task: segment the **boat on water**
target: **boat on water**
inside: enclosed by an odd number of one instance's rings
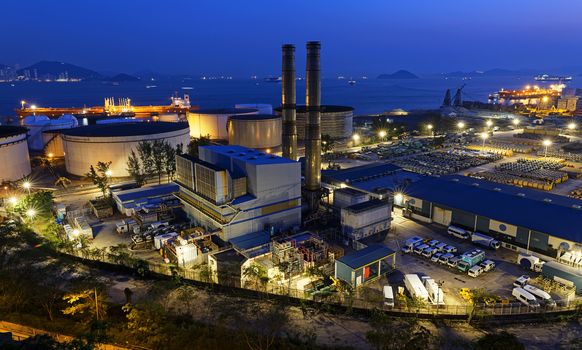
[[[349,79],[348,84],[353,86],[354,85],[356,84],[356,80],[350,78],[350,81]]]
[[[193,87],[189,86],[185,86],[180,88],[183,90],[193,90]]]
[[[282,81],[282,77],[268,77],[263,79],[265,80],[263,81],[268,82],[280,82]]]
[[[541,82],[548,81],[552,82],[559,81],[571,81],[573,77],[569,76],[551,76],[547,74],[541,74],[543,75],[538,75],[533,78],[537,81],[543,81]]]
[[[147,85],[146,88],[148,89],[152,88],[156,88],[158,86],[156,85]]]

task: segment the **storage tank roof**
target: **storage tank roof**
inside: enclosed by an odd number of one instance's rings
[[[0,137],[7,137],[14,136],[22,134],[26,134],[28,130],[26,128],[18,126],[1,126],[0,124]]]
[[[197,114],[215,114],[213,115],[222,114],[226,114],[226,115],[230,114],[234,115],[241,114],[255,113],[258,112],[258,109],[252,108],[216,108],[212,109],[201,109],[194,111],[190,113]]]
[[[133,123],[111,124],[99,124],[65,130],[61,133],[68,136],[97,137],[111,137],[134,136],[158,134],[188,129],[188,123],[158,122],[151,122],[147,123],[143,123]]]
[[[241,120],[264,120],[277,119],[281,119],[281,117],[276,115],[264,114],[257,114],[255,115],[236,115],[231,117],[230,119]]]
[[[331,105],[321,105],[320,109],[321,113],[326,113],[347,112],[355,110],[353,109],[355,108],[349,106]],[[299,113],[306,113],[306,106],[304,105],[298,105],[295,110]],[[278,111],[281,111],[283,107],[278,107],[274,110]]]

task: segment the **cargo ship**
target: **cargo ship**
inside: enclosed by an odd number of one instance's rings
[[[546,82],[554,82],[571,81],[573,77],[569,76],[551,76],[547,74],[542,74],[544,75],[538,75],[533,78],[537,81]]]
[[[189,111],[198,109],[198,106],[191,106],[189,95],[185,94],[183,98],[177,97],[171,97],[171,103],[168,105],[148,105],[146,106],[132,105],[130,98],[120,98],[116,100],[113,98],[105,98],[103,106],[85,107],[58,108],[48,107],[40,107],[33,105],[28,105],[23,101],[20,109],[16,109],[16,114],[21,118],[32,115],[44,115],[50,118],[55,118],[64,115],[70,115],[90,117],[93,116],[132,116],[140,118],[146,118],[155,115],[170,113],[185,114]]]

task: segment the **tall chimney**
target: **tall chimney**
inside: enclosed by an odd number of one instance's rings
[[[305,141],[305,181],[306,185],[305,187],[308,198],[309,208],[313,211],[317,210],[320,198],[321,182],[321,141],[320,118],[320,106],[321,100],[320,91],[321,87],[320,58],[320,42],[310,40],[307,44],[306,79],[306,103],[307,119]]]
[[[293,160],[297,160],[297,137],[296,114],[296,85],[295,52],[295,46],[291,44],[284,44],[282,47],[282,119],[283,123],[282,152],[283,157]]]

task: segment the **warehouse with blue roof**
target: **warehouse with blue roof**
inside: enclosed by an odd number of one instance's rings
[[[395,252],[389,248],[383,245],[371,245],[362,249],[346,255],[340,258],[335,261],[335,270],[334,277],[345,282],[353,287],[357,287],[375,280],[389,273],[395,269],[396,259]]]
[[[404,207],[405,215],[418,220],[446,225],[453,225],[487,234],[503,242],[503,246],[515,250],[532,251],[556,259],[560,252],[571,250],[582,250],[582,201],[535,190],[496,183],[464,176],[452,175],[441,177],[428,177],[412,183],[400,192],[395,194],[395,204]]]

